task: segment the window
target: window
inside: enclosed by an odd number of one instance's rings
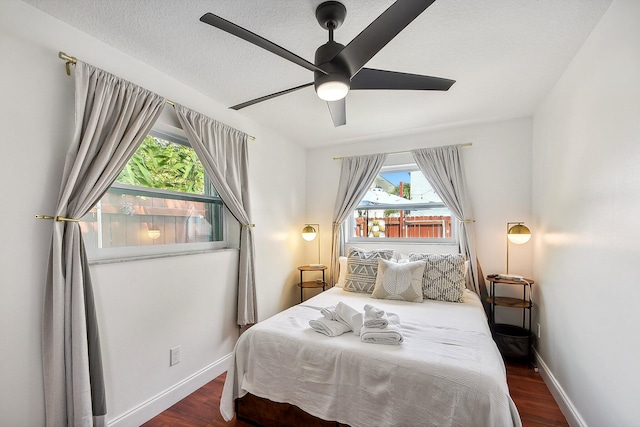
[[[223,204],[206,174],[200,161],[185,139],[157,132],[152,132],[146,138],[121,172],[116,181],[102,198],[80,223],[85,244],[92,258],[114,257],[197,250],[224,247],[223,218]]]
[[[451,213],[433,189],[416,164],[390,167],[384,167],[354,212],[351,221],[349,241],[373,241],[378,239],[405,241],[416,241],[451,242],[455,240],[452,224],[453,218]]]

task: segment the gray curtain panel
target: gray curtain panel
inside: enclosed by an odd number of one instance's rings
[[[332,232],[331,262],[329,274],[329,283],[333,284],[337,283],[339,272],[339,257],[344,251],[345,237],[342,232],[342,225],[353,212],[366,193],[381,169],[387,156],[386,154],[375,154],[371,155],[348,157],[343,158],[339,183],[333,216]]]
[[[255,274],[255,256],[253,230],[250,218],[250,203],[248,181],[248,165],[247,134],[225,125],[176,103],[175,109],[180,122],[189,140],[225,205],[242,226],[240,236],[240,250],[237,323],[241,326],[256,323],[257,317]]]
[[[467,275],[467,287],[481,296],[484,302],[486,295],[486,288],[480,287],[475,244],[475,237],[472,208],[469,200],[464,169],[460,153],[461,145],[438,147],[413,150],[411,152],[417,164],[436,192],[459,221],[459,228],[458,233],[460,253],[464,254],[469,262],[471,274]]]
[[[45,286],[42,346],[46,421],[48,427],[105,425],[106,404],[98,328],[90,274],[80,227],[77,222],[54,221],[52,243]],[[78,219],[84,216],[106,192],[156,121],[165,103],[165,99],[78,60],[75,71],[75,130],[72,143],[67,154],[55,216]]]

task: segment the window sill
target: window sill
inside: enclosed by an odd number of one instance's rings
[[[132,262],[144,260],[173,257],[194,255],[219,252],[234,251],[238,252],[239,248],[212,248],[208,249],[203,249],[169,253],[147,254],[131,256],[111,257],[89,259],[89,266],[97,265],[128,262]]]
[[[362,238],[351,238],[345,243],[350,244],[366,245],[371,244],[379,245],[381,244],[398,245],[456,245],[459,243],[454,239],[409,239],[387,238],[374,239]]]

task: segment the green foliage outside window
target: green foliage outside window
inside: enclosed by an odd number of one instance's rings
[[[403,197],[407,199],[411,199],[411,184],[409,183],[403,183]],[[393,190],[391,190],[389,194],[398,195],[398,197],[400,192],[400,188],[399,186],[395,186]]]
[[[134,155],[129,161],[118,177],[117,182],[125,184],[196,194],[204,194],[204,169],[192,148],[153,137],[149,135],[144,140]]]

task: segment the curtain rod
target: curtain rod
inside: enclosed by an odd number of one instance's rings
[[[405,150],[403,151],[399,151],[384,153],[388,155],[402,154],[406,154],[411,152],[412,151]],[[470,143],[459,144],[463,147],[468,147],[472,146],[472,142],[468,142]],[[345,157],[333,157],[333,160],[341,160]]]
[[[65,65],[66,73],[69,77],[71,74],[70,65],[75,65],[77,62],[77,58],[69,55],[64,52],[60,51],[58,54],[59,58],[65,61]],[[175,104],[174,102],[170,100],[166,100],[166,103],[171,105],[174,106]],[[249,139],[252,140],[256,140],[256,136],[249,135],[247,134]]]

